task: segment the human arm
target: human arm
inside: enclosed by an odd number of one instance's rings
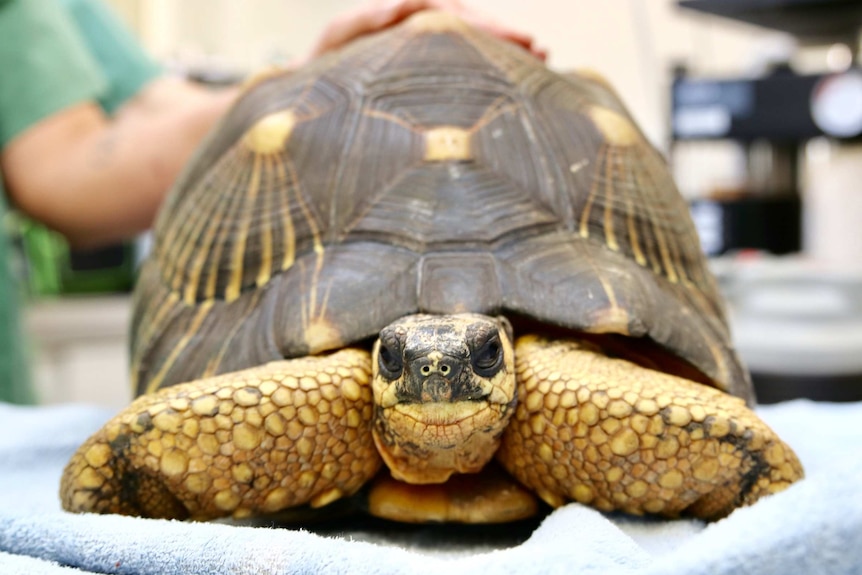
[[[164,76],[112,12],[97,0],[73,0],[59,5],[53,0],[8,0],[0,5],[0,66],[7,81],[0,83],[0,167],[2,186],[12,204],[26,214],[65,234],[75,247],[94,247],[130,237],[148,226],[163,195],[204,134],[230,103],[231,94],[218,95],[183,81]]]
[[[95,102],[84,101],[64,109],[36,123],[7,144],[0,153],[0,164],[11,201],[23,212],[62,233],[73,246],[83,248],[105,245],[131,236],[150,227],[164,195],[203,137],[235,98],[235,89],[213,92],[179,79],[161,77],[151,82],[112,116],[107,116]]]

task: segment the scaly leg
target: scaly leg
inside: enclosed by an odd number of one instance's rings
[[[60,484],[63,507],[69,511],[130,514],[154,517],[207,519],[223,516],[245,517],[305,504],[320,506],[356,491],[379,470],[381,462],[375,449],[371,431],[373,412],[368,351],[350,348],[330,355],[274,362],[259,367],[173,386],[137,399],[85,443],[69,461]]]
[[[507,470],[554,507],[572,499],[608,511],[617,509],[636,514],[650,513],[668,516],[690,515],[715,520],[768,494],[780,491],[804,475],[795,453],[739,399],[704,385],[641,367],[630,362],[607,357],[591,345],[573,340],[549,340],[527,335],[516,342],[516,368],[519,384],[519,403],[497,456]]]

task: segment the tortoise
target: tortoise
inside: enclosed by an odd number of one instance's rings
[[[755,415],[751,382],[732,346],[722,301],[683,200],[660,153],[650,145],[607,82],[594,73],[557,74],[520,48],[485,34],[444,13],[423,12],[390,30],[362,39],[295,72],[268,73],[253,80],[184,172],[158,216],[153,252],[142,268],[134,299],[132,377],[139,397],[81,446],[63,472],[60,495],[65,510],[174,518],[249,517],[324,506],[357,493],[364,496],[369,513],[398,521],[504,522],[536,513],[538,498],[555,508],[573,500],[606,511],[715,519],[789,485],[804,475],[795,453]]]

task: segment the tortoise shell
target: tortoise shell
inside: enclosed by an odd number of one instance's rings
[[[519,48],[475,30],[446,15],[425,13],[396,28],[360,41],[297,72],[270,74],[252,81],[181,178],[158,217],[154,252],[141,270],[133,328],[133,376],[140,395],[171,384],[287,358],[324,352],[368,339],[396,318],[420,312],[502,314],[547,326],[617,338],[620,355],[637,341],[682,360],[718,388],[752,401],[751,385],[731,346],[722,304],[685,204],[661,155],[645,139],[611,88],[593,75],[559,75]]]

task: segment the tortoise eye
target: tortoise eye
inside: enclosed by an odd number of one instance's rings
[[[498,335],[494,334],[482,344],[475,349],[472,354],[471,360],[474,371],[480,376],[487,377],[494,375],[499,370],[503,363],[503,349]]]
[[[381,340],[378,355],[378,361],[380,372],[389,380],[399,378],[403,370],[403,362],[399,350],[386,343]]]

